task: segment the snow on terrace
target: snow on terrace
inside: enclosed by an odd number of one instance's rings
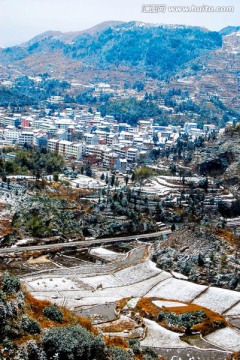
[[[68,269],[64,269],[65,274],[62,274],[63,269],[48,273],[32,275],[25,278],[30,291],[36,298],[49,300],[59,305],[65,306],[71,309],[78,308],[84,306],[98,305],[115,302],[123,298],[130,297],[139,298],[144,296],[151,297],[160,297],[171,300],[159,301],[155,301],[156,305],[162,307],[180,306],[184,306],[181,301],[187,302],[194,301],[194,303],[204,306],[218,312],[227,309],[231,309],[226,313],[239,315],[239,302],[240,294],[236,292],[218,288],[209,288],[186,281],[173,278],[171,274],[162,270],[157,268],[153,262],[146,260],[139,264],[126,267],[128,263],[122,260],[120,262],[125,269],[118,270],[118,266],[113,268],[106,266],[109,270],[105,274],[93,276],[90,271],[82,275],[82,268],[75,267],[67,274]],[[188,346],[180,340],[177,334],[165,329],[151,321],[146,319],[145,322],[149,328],[147,337],[142,341],[142,346],[169,347],[184,348]],[[210,342],[222,346],[227,350],[238,350],[238,344],[240,344],[240,333],[234,330],[230,335],[231,329],[226,331],[222,336],[231,336],[231,343],[225,341],[216,331],[213,336],[206,339]],[[130,252],[132,259],[139,261],[138,253],[143,251],[143,249],[137,249],[137,252]],[[217,341],[219,336],[222,340],[222,342]],[[180,301],[176,304],[173,300]],[[105,253],[104,249],[99,251]],[[101,284],[101,288],[96,287]]]
[[[125,269],[118,271],[114,273],[114,277],[123,285],[128,285],[136,283],[140,281],[142,281],[155,276],[161,272],[152,261],[148,260],[147,262],[141,263],[134,266],[131,266]]]
[[[99,276],[86,276],[82,277],[80,272],[63,277],[55,277],[51,275],[40,278],[39,276],[26,279],[28,287],[32,294],[36,297],[42,299],[47,299],[65,305],[71,308],[87,305],[103,304],[107,302],[113,302],[125,297],[160,297],[173,300],[188,302],[194,300],[193,303],[209,308],[219,313],[231,308],[225,315],[238,315],[240,306],[237,304],[240,294],[233,291],[217,288],[210,288],[185,281],[172,278],[170,273],[157,269],[159,273],[154,273],[154,266],[151,270],[152,265],[149,261],[141,264],[142,267],[134,266],[117,272],[119,279],[112,273]],[[147,279],[144,275],[144,268],[147,268]],[[165,302],[157,305],[171,306]],[[96,289],[101,283],[102,289]]]
[[[152,301],[152,303],[159,307],[179,307],[188,306],[185,304],[180,302],[176,302],[163,300],[155,300],[157,301]]]
[[[95,291],[85,290],[81,290],[77,291],[79,296],[87,298],[88,297],[96,297],[96,303],[98,303],[98,299],[102,297],[109,297],[113,296],[114,298],[117,296],[119,300],[124,297],[128,297],[132,296],[134,297],[143,296],[154,286],[160,282],[165,280],[171,276],[171,275],[163,271],[156,276],[146,280],[140,281],[142,279],[139,279],[139,282],[128,284],[130,285],[120,285],[112,287],[108,287],[108,284],[104,283],[102,277],[98,277],[97,284],[102,281],[103,289],[98,289]],[[74,291],[70,290],[62,291],[59,288],[61,295],[67,298],[75,298]],[[82,280],[89,286],[88,279],[90,278],[83,278]],[[92,278],[89,280],[91,281],[94,279]],[[106,286],[104,289],[104,285]]]
[[[231,308],[226,312],[225,311],[224,315],[229,316],[239,315],[240,313],[240,300],[238,303]]]
[[[48,288],[46,287],[36,290],[36,283],[32,281],[27,281],[31,292],[35,297],[39,298],[39,296],[48,300],[52,300],[52,296],[56,295],[59,300],[61,299],[67,307],[72,308],[88,304],[91,305],[102,304],[106,302],[113,302],[121,299],[125,297],[143,297],[154,286],[172,276],[170,274],[162,270],[159,274],[149,279],[125,286],[119,283],[114,285],[112,282],[112,288],[108,282],[113,279],[110,274],[101,276],[91,277],[82,277],[79,273],[79,281],[84,282],[86,286],[77,286],[76,275],[74,277],[75,282],[74,283],[77,288],[71,289],[70,286],[67,290],[64,285],[61,289],[61,278],[58,279],[60,286]],[[101,283],[103,287],[102,289],[97,289],[95,287]],[[87,289],[90,284],[93,288],[93,290]],[[46,284],[46,277],[44,277],[44,281]]]
[[[41,291],[48,290],[46,291],[63,290],[67,290],[71,289],[74,290],[78,290],[78,286],[72,281],[68,279],[60,278],[45,278],[43,279],[38,279],[31,281],[28,282],[28,286],[34,290],[35,291]]]
[[[159,178],[155,178],[147,180],[142,187],[142,190],[146,192],[154,192],[158,194],[159,195],[164,196],[174,192],[178,192],[181,186],[181,185],[172,184],[164,179],[162,179],[158,177]]]
[[[206,286],[195,284],[187,281],[171,278],[161,282],[151,289],[145,296],[150,297],[159,297],[174,300],[182,301],[186,302],[190,302],[198,295],[207,288],[206,287]]]
[[[144,318],[144,322],[146,325],[148,330],[145,339],[140,342],[142,347],[143,346],[153,347],[176,348],[186,348],[191,346],[179,339],[180,334],[170,331],[159,325],[153,321]]]
[[[79,307],[89,305],[87,306],[101,305],[109,303],[116,302],[118,299],[119,301],[119,296],[115,295],[117,296],[110,295],[112,296],[101,297],[97,298],[98,297],[91,297],[89,296],[86,302],[86,298],[81,298],[81,297],[76,295],[76,297],[74,298],[68,299],[70,298],[64,299],[64,306],[72,310]]]
[[[77,179],[71,180],[70,181],[70,183],[75,186],[73,187],[79,186],[80,188],[84,188],[93,189],[102,188],[106,186],[106,183],[84,175],[78,175]],[[67,178],[66,179],[68,182],[69,180],[68,178]]]
[[[204,338],[210,343],[229,351],[238,352],[240,351],[240,332],[232,328],[228,327],[222,329],[220,329],[211,333]]]
[[[122,285],[118,280],[111,275],[109,274],[110,275],[97,276],[84,278],[84,282],[94,287],[96,287],[101,284],[103,288],[113,287],[117,287]]]
[[[240,293],[238,292],[219,288],[211,287],[207,289],[207,291],[202,294],[193,301],[194,304],[200,305],[208,308],[215,312],[222,313],[226,311],[234,305],[239,301],[240,301]]]
[[[92,249],[91,248],[90,253],[91,255],[96,256],[105,260],[110,260],[112,261],[121,259],[127,256],[125,255],[127,254],[118,253],[107,249],[102,247],[97,247]]]

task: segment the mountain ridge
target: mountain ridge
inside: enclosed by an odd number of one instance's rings
[[[124,25],[128,26],[128,24],[133,24],[137,27],[150,27],[155,28],[153,27],[172,28],[197,28],[201,29],[205,31],[212,31],[207,28],[202,26],[190,26],[182,24],[172,24],[156,23],[152,23],[140,21],[132,21],[128,22],[115,20],[107,20],[109,21],[104,21],[84,30],[69,31],[65,32],[56,30],[47,30],[37,35],[25,42],[21,44],[15,46],[19,46],[32,43],[39,40],[50,37],[54,37],[59,40],[61,39],[67,42],[74,39],[83,34],[89,34],[93,35],[99,32],[111,27],[115,27],[119,25]],[[219,31],[220,34],[222,30],[230,31],[234,31],[232,29],[238,27],[226,27]]]
[[[237,77],[238,71],[238,57],[239,39],[237,27],[227,27],[218,32],[195,26],[156,24],[132,21],[128,22],[108,21],[79,32],[65,32],[47,31],[18,46],[0,49],[0,60],[1,70],[6,79],[12,76],[19,78],[19,74],[31,76],[47,73],[53,77],[71,82],[75,81],[85,84],[103,82],[108,82],[112,84],[126,84],[131,87],[136,81],[151,84],[145,91],[159,90],[159,86],[163,88],[176,87],[189,92],[192,96],[198,92],[200,100],[203,93],[207,96],[219,96],[227,106],[233,106],[238,109]],[[221,33],[228,34],[224,37]]]
[[[56,68],[61,66],[57,65],[58,57],[62,59],[62,65],[65,60],[78,62],[79,65],[84,64],[85,68],[89,67],[99,70],[118,69],[122,67],[129,70],[135,69],[143,74],[145,73],[151,77],[165,77],[175,72],[184,67],[187,62],[192,60],[209,51],[221,47],[222,43],[221,36],[216,32],[209,31],[198,27],[191,27],[179,25],[174,26],[170,26],[137,22],[120,23],[116,22],[102,23],[86,31],[74,33],[68,33],[64,35],[60,32],[46,32],[21,45],[0,50],[0,64],[5,65],[15,65],[25,70],[29,67],[30,70],[41,72],[43,61],[45,56],[49,57],[48,65],[49,64]],[[108,26],[113,23],[115,26]],[[53,61],[51,58],[54,52]],[[32,58],[34,60],[32,65],[31,63]]]
[[[110,27],[119,25],[123,23],[125,23],[121,21],[109,20],[110,21],[105,21],[86,29],[77,31],[69,31],[65,32],[52,30],[48,30],[35,36],[29,40],[17,46],[26,45],[30,45],[37,41],[43,40],[52,37],[67,43],[72,41],[77,37],[83,34],[89,34],[93,35],[100,31],[102,31],[107,28]]]

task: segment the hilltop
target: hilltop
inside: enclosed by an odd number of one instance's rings
[[[227,27],[218,32],[199,27],[194,27],[179,25],[167,25],[136,22],[107,21],[86,30],[73,32],[47,31],[18,46],[4,48],[0,48],[0,75],[1,79],[17,78],[23,76],[35,76],[41,74],[48,74],[59,80],[81,83],[87,85],[101,82],[108,83],[114,87],[118,86],[130,88],[137,82],[144,84],[144,92],[165,92],[170,89],[180,89],[188,94],[200,104],[203,99],[208,99],[214,96],[219,97],[224,105],[239,112],[239,83],[238,79],[239,65],[239,27]]]
[[[222,39],[220,34],[199,27],[176,26],[157,25],[134,22],[123,23],[115,22],[108,22],[96,26],[89,30],[80,32],[61,34],[63,33],[50,31],[40,35],[22,45],[4,49],[0,53],[0,64],[5,65],[13,65],[25,73],[33,74],[50,71],[59,76],[63,70],[67,76],[75,75],[80,78],[83,72],[94,78],[98,77],[104,79],[104,71],[110,71],[109,76],[115,75],[118,80],[126,78],[128,72],[135,77],[166,78],[184,68],[194,59],[210,51],[221,47]]]
[[[60,31],[47,31],[43,33],[36,36],[23,44],[24,45],[29,46],[37,42],[50,39],[50,38],[54,38],[55,40],[59,40],[66,44],[69,43],[73,42],[75,39],[84,34],[95,35],[111,27],[112,27],[123,24],[125,22],[119,21],[105,21],[92,27],[88,29],[80,31],[72,31],[64,33]]]

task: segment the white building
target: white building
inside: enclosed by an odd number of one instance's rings
[[[130,161],[135,161],[136,159],[139,155],[139,150],[136,148],[129,148],[127,151],[127,160]]]
[[[18,142],[20,145],[24,145],[25,143],[29,145],[33,145],[33,144],[34,133],[32,132],[26,131],[22,131],[21,135],[19,137]]]
[[[195,122],[186,122],[184,125],[184,129],[186,133],[191,133],[192,128],[193,129],[197,129],[197,123]]]
[[[66,119],[60,119],[55,121],[55,126],[59,129],[69,129],[67,128],[71,125],[75,125],[75,124],[72,120]]]
[[[59,154],[64,155],[62,156],[72,157],[76,158],[78,160],[82,157],[83,153],[83,145],[79,143],[76,143],[68,141],[62,140],[63,141],[59,141],[59,146],[58,150]]]
[[[48,143],[47,147],[50,151],[54,151],[58,152],[59,144],[59,140],[55,139],[51,139],[47,141],[49,142]]]
[[[20,132],[15,129],[15,127],[12,129],[7,129],[5,132],[5,138],[7,143],[11,144],[15,143],[19,141]]]
[[[86,143],[86,145],[97,145],[98,143],[98,138],[96,134],[86,133],[84,135],[84,139]]]

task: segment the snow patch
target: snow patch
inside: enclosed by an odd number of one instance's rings
[[[147,335],[144,340],[140,341],[142,346],[170,348],[186,348],[191,346],[184,342],[179,339],[180,334],[170,331],[159,325],[153,321],[144,318],[144,322],[148,328]]]
[[[228,316],[233,315],[240,315],[240,301],[238,304],[234,306],[225,313],[223,314]]]
[[[239,301],[240,301],[240,293],[238,292],[233,291],[225,289],[211,287],[199,297],[194,300],[193,303],[199,305],[206,307],[213,311],[220,313],[223,313]]]
[[[140,298],[134,298],[130,299],[127,303],[127,306],[130,308],[134,308],[137,304]]]
[[[28,282],[28,285],[36,291],[50,291],[69,290],[69,289],[73,290],[77,290],[78,288],[76,284],[72,281],[68,279],[60,278],[46,278],[42,279],[39,279],[31,281]]]
[[[205,339],[216,346],[224,348],[226,350],[236,352],[240,351],[240,334],[238,331],[228,327],[225,328],[221,329],[220,329],[206,336]]]
[[[136,283],[147,279],[153,277],[158,274],[161,273],[161,269],[156,268],[155,264],[150,261],[148,261],[143,263],[135,265],[136,266],[131,266],[125,269],[119,271],[114,274],[114,275],[118,281],[119,280],[123,285],[128,285]]]
[[[155,300],[157,301],[152,301],[152,303],[161,308],[161,307],[165,306],[163,307],[180,307],[187,306],[187,305],[183,303],[170,301],[160,300]]]
[[[28,243],[28,240],[27,239],[23,239],[18,241],[13,245],[11,246],[12,248],[15,247],[23,245]]]
[[[102,284],[102,287],[105,288],[121,286],[121,283],[111,275],[104,275],[102,276],[96,276],[92,277],[84,278],[84,282],[95,287],[101,284]]]
[[[113,255],[111,254],[115,255],[117,254],[118,256],[118,253],[107,249],[105,248],[99,247],[95,247],[97,248],[94,248],[90,250],[90,254],[97,255]]]
[[[178,279],[180,279],[187,280],[188,278],[188,277],[180,273],[173,271],[171,271],[171,273],[173,276],[174,277]]]
[[[159,297],[174,300],[189,302],[191,301],[206,288],[206,286],[200,285],[199,285],[182,280],[172,278],[164,281],[156,285],[153,289],[148,292],[145,296],[152,297]]]

